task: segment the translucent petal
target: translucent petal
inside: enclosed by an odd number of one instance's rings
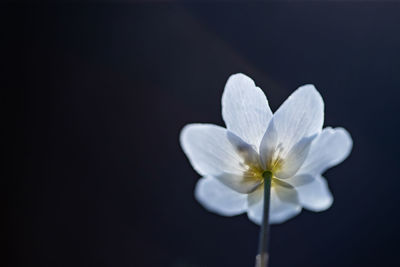
[[[285,183],[286,182],[295,187],[296,187],[308,184],[314,181],[315,178],[312,175],[308,174],[299,174],[301,175],[296,175],[287,179],[285,179]]]
[[[247,207],[247,195],[238,193],[235,191],[224,185],[216,179],[212,177],[206,177],[200,179],[197,184],[195,190],[195,196],[198,201],[209,211],[225,216],[231,216],[240,214],[246,211]]]
[[[270,223],[275,224],[282,223],[288,220],[297,215],[301,212],[301,206],[298,202],[298,197],[296,191],[293,189],[289,189],[282,187],[274,187],[271,191],[271,195],[270,218]]]
[[[308,155],[306,160],[299,171],[299,173],[310,174],[317,175],[323,173],[327,169],[340,163],[349,155],[352,148],[352,140],[350,135],[345,129],[341,128],[337,128],[333,129],[329,127],[324,129],[321,133],[315,140],[312,144]]]
[[[230,143],[234,146],[236,153],[238,153],[245,162],[248,165],[261,166],[260,163],[260,158],[258,153],[257,152],[255,147],[247,143],[235,134],[229,131],[227,131],[227,136]]]
[[[260,155],[261,165],[265,170],[267,166],[272,161],[274,154],[277,148],[278,142],[278,135],[274,122],[273,118],[270,122],[268,127],[262,139],[259,150]]]
[[[265,95],[261,89],[257,87],[252,79],[243,74],[234,74],[228,79],[222,98],[222,115],[228,130],[231,131],[240,137],[246,142],[257,147],[257,149],[263,136],[267,128],[269,122],[272,117],[272,113],[269,107],[267,99]]]
[[[240,193],[248,193],[252,192],[261,184],[262,180],[261,176],[259,177],[254,177],[253,175],[244,173],[245,174],[238,175],[230,173],[223,173],[214,177],[220,181],[220,182],[234,190]]]
[[[285,183],[285,186],[280,185],[276,185],[271,188],[270,210],[269,215],[269,220],[270,224],[275,224],[282,223],[295,216],[301,212],[301,207],[298,201],[298,197],[295,189],[289,186],[287,188]],[[260,225],[262,221],[263,203],[263,188],[261,185],[258,189],[248,195],[248,216],[250,220],[259,225]]]
[[[181,132],[180,140],[182,148],[196,171],[203,176],[208,175],[212,175],[214,176],[226,172],[240,174],[245,170],[245,166],[241,164],[243,160],[240,155],[237,154],[235,148],[227,138],[227,130],[219,126],[208,124],[190,124],[185,126]]]
[[[295,175],[300,168],[303,164],[307,157],[313,140],[315,139],[316,135],[309,137],[305,137],[302,139],[295,145],[291,149],[283,160],[281,168],[274,174],[281,179],[289,178]]]
[[[203,176],[212,176],[218,178],[226,185],[239,192],[251,192],[258,185],[260,181],[251,176],[247,175],[248,168],[248,164],[252,164],[256,167],[259,161],[257,154],[252,147],[238,137],[231,134],[224,128],[210,124],[191,124],[184,127],[181,133],[180,141],[183,149],[190,161],[194,169]],[[251,160],[257,160],[253,164]]]
[[[263,199],[264,199],[263,195],[264,189],[263,191],[263,186],[260,186],[258,189],[251,193],[247,195],[248,197],[247,202],[248,200],[248,207],[247,214],[249,219],[255,223],[259,225],[261,225],[262,221],[263,211]]]
[[[328,187],[326,180],[322,176],[316,175],[312,182],[307,184],[296,187],[299,197],[300,202],[303,207],[312,211],[322,211],[328,209],[332,205],[333,201],[333,197]]]
[[[320,95],[313,85],[306,85],[299,88],[289,96],[289,97],[280,107],[275,113],[273,119],[279,138],[278,142],[283,146],[285,154],[289,152],[295,144],[296,144],[303,138],[312,136],[321,132],[324,119],[324,104]]]

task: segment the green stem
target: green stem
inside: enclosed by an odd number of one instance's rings
[[[268,263],[269,231],[269,217],[270,195],[272,175],[271,171],[266,171],[263,173],[264,181],[264,193],[263,214],[262,221],[259,240],[259,248],[257,257],[256,262],[256,267],[267,267]]]

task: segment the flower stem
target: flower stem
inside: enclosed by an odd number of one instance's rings
[[[269,235],[269,215],[270,197],[272,174],[270,171],[266,171],[263,173],[264,181],[264,193],[263,214],[261,228],[260,230],[259,245],[258,255],[256,257],[256,267],[267,267],[268,263],[268,259]]]

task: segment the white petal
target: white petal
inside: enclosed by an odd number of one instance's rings
[[[352,140],[350,135],[345,129],[341,128],[337,128],[333,129],[328,127],[324,129],[321,133],[315,140],[312,144],[307,158],[303,165],[299,171],[299,173],[311,174],[315,175],[323,173],[327,169],[340,163],[349,155],[352,148]]]
[[[248,195],[248,207],[247,214],[249,219],[255,223],[259,225],[261,225],[262,221],[263,211],[263,198],[264,200],[263,194],[264,190],[263,189],[263,185],[256,190]]]
[[[230,173],[222,173],[222,174],[215,176],[215,178],[225,185],[238,192],[239,193],[248,193],[252,192],[259,186],[262,181],[262,177],[258,178],[255,177],[251,174],[246,174],[246,173],[239,175],[234,174]]]
[[[225,172],[240,174],[246,169],[240,165],[243,160],[236,152],[234,147],[229,141],[227,137],[227,130],[218,126],[210,124],[189,124],[184,127],[181,132],[180,139],[181,145],[185,153],[189,159],[194,169],[203,176],[210,175],[214,176]]]
[[[203,176],[212,176],[218,178],[226,185],[239,192],[251,192],[260,182],[246,175],[247,167],[246,163],[253,160],[257,160],[254,164],[258,164],[258,157],[253,156],[257,154],[252,147],[239,138],[230,133],[224,128],[215,125],[207,124],[191,124],[184,127],[180,135],[181,146],[189,159],[194,169]]]
[[[278,136],[276,128],[273,120],[272,118],[267,129],[262,139],[259,150],[261,163],[261,166],[265,169],[267,164],[273,159],[274,153],[277,147],[278,143]]]
[[[227,136],[230,143],[234,146],[236,153],[238,153],[245,162],[245,163],[257,166],[260,166],[260,158],[254,147],[255,146],[250,145],[243,140],[235,134],[229,131],[227,131]]]
[[[307,157],[313,140],[315,139],[316,135],[309,137],[305,137],[302,139],[295,145],[292,148],[284,159],[281,169],[276,172],[276,176],[282,179],[289,178],[295,175],[300,168],[303,164]]]
[[[299,203],[296,191],[292,188],[287,188],[279,186],[275,186],[271,188],[270,208],[269,215],[269,220],[270,224],[275,224],[282,223],[295,216],[301,212],[301,207]],[[259,189],[248,195],[248,216],[250,220],[259,225],[262,223],[263,201],[263,189],[260,185]]]
[[[299,204],[299,200],[297,192],[293,186],[277,178],[273,179],[273,187],[278,197],[281,201],[291,203],[297,205]]]
[[[287,179],[285,179],[285,183],[286,182],[295,187],[302,186],[310,183],[314,181],[315,178],[311,175],[309,174],[302,174],[298,175],[291,177]]]
[[[252,79],[243,74],[234,74],[228,79],[222,98],[222,115],[228,130],[239,136],[248,143],[258,147],[263,136],[267,128],[269,122],[272,117],[272,113],[269,107],[267,99],[265,95],[261,89],[257,87]]]
[[[279,143],[281,143],[284,148],[286,153],[297,143],[304,137],[308,137],[319,133],[322,129],[324,118],[324,106],[323,99],[313,85],[306,85],[299,88],[293,93],[289,97],[274,114],[274,123],[278,133],[279,139]]]
[[[329,189],[326,181],[323,177],[318,175],[314,177],[314,180],[310,183],[297,187],[296,188],[298,192],[301,205],[305,208],[314,211],[322,211],[328,209],[332,205],[333,201],[333,197]]]
[[[287,187],[281,184],[276,184],[272,187],[271,194],[270,219],[270,223],[275,224],[282,223],[297,215],[301,212],[301,207],[296,190],[292,188]]]
[[[247,207],[247,195],[238,193],[224,185],[216,179],[212,177],[206,177],[200,179],[197,184],[195,190],[195,196],[198,201],[208,210],[217,214],[225,216],[231,216],[240,214],[246,211]]]

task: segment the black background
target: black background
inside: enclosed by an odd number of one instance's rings
[[[1,8],[3,68],[2,74],[3,104],[11,104],[3,113],[13,122],[9,128],[13,138],[3,140],[14,148],[9,157],[12,174],[3,176],[6,190],[6,259],[9,266],[253,266],[259,230],[245,215],[227,218],[206,212],[194,199],[193,190],[198,177],[183,154],[178,141],[180,129],[189,122],[209,122],[222,125],[220,100],[224,85],[230,74],[242,72],[251,76],[266,93],[274,111],[298,85],[314,83],[324,98],[326,109],[325,126],[344,126],[352,134],[354,146],[351,156],[342,164],[325,173],[335,199],[333,206],[325,213],[304,212],[286,223],[272,227],[271,246],[271,267],[298,266],[394,266],[398,261],[399,153],[398,130],[400,75],[400,4],[392,3],[333,2],[326,4],[315,2],[266,4],[221,3],[217,4],[117,4],[42,6],[7,5]]]

